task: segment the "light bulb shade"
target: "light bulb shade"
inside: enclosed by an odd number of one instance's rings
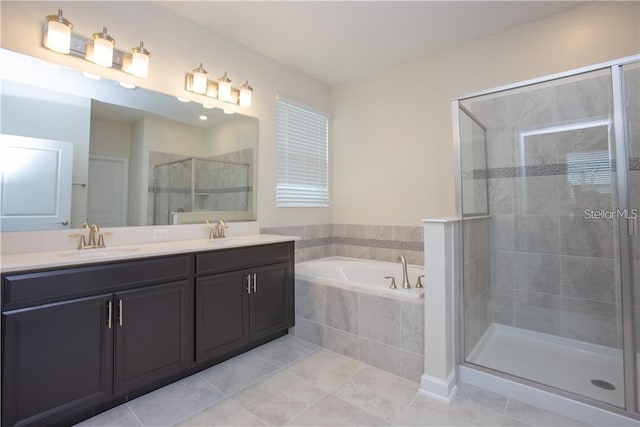
[[[231,101],[231,88],[232,90],[231,83],[232,82],[227,76],[227,72],[218,80],[218,99],[222,101]]]
[[[59,53],[68,54],[70,53],[71,36],[71,30],[73,26],[67,19],[62,16],[62,10],[58,8],[58,15],[50,15],[46,17],[46,24],[43,45],[51,50]]]
[[[113,49],[115,44],[115,40],[107,34],[107,30],[105,26],[102,33],[93,33],[93,44],[92,61],[98,65],[105,67],[111,67],[113,64]]]
[[[135,76],[145,78],[148,76],[149,66],[149,62],[151,54],[148,50],[144,48],[143,42],[141,41],[139,46],[131,49],[131,60],[130,67],[128,71]]]
[[[205,94],[207,90],[208,76],[208,72],[204,69],[201,63],[199,68],[193,70],[192,88],[193,92],[200,94]]]
[[[250,107],[252,103],[252,94],[253,90],[249,85],[247,80],[244,85],[240,87],[239,104],[242,107]]]

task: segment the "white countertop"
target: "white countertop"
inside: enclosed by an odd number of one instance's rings
[[[157,256],[235,248],[298,240],[300,237],[279,235],[259,234],[236,236],[211,240],[203,239],[165,241],[116,246],[104,248],[77,250],[64,250],[7,254],[1,256],[0,263],[0,272],[5,273],[68,266],[77,266],[109,261],[118,261]]]

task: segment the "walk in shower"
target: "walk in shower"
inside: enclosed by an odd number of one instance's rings
[[[638,363],[640,356],[640,221],[636,218],[640,211],[640,64],[636,56],[615,63],[454,100],[459,133],[463,243],[463,291],[461,295],[461,364],[635,417],[638,412]]]
[[[153,177],[151,191],[153,198],[153,225],[173,224],[172,216],[175,213],[207,211],[248,211],[251,195],[251,173],[249,164],[191,157],[153,166]]]

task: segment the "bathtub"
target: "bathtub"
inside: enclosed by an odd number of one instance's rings
[[[330,286],[339,287],[356,291],[400,299],[418,299],[423,298],[424,288],[415,288],[418,276],[424,274],[423,267],[408,266],[408,273],[411,289],[402,289],[402,267],[400,262],[394,263],[373,261],[342,257],[332,257],[296,264],[296,277]],[[385,275],[395,277],[398,289],[390,289],[390,279],[384,279]]]
[[[419,275],[423,274],[423,267],[409,266],[408,271],[411,289],[389,289],[389,280],[384,279],[385,275],[396,277],[397,286],[402,287],[402,268],[400,263],[381,262],[339,257],[332,257],[296,264],[295,279],[295,327],[292,333],[301,338],[376,367],[418,382],[424,372],[424,289],[414,287]]]

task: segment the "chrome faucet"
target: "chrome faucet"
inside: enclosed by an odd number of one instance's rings
[[[403,273],[402,286],[403,289],[407,289],[411,288],[411,286],[408,279],[408,273],[407,268],[406,257],[402,254],[399,258],[402,264]]]

